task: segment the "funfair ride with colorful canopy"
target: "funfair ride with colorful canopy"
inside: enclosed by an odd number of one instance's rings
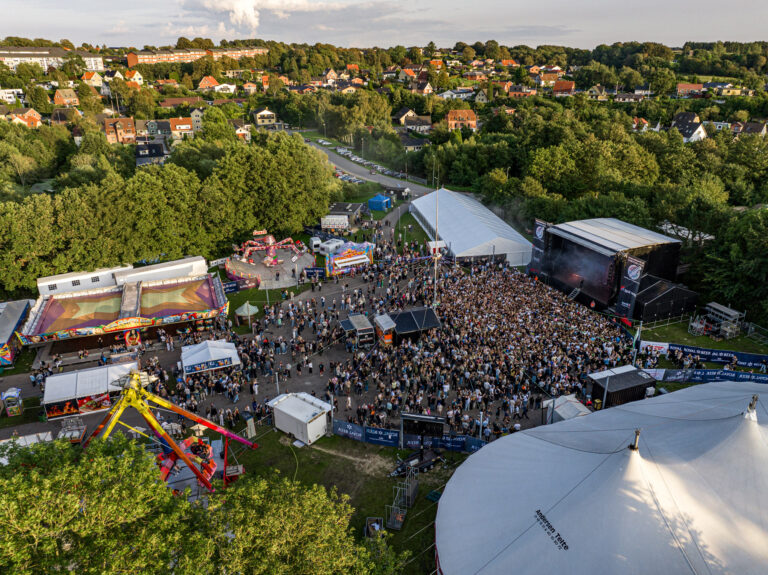
[[[161,408],[166,409],[220,434],[225,437],[224,474],[225,486],[227,482],[226,462],[229,440],[236,441],[254,450],[258,445],[208,420],[175,405],[169,401],[149,392],[144,388],[153,380],[147,373],[133,371],[114,383],[123,388],[119,398],[82,447],[86,448],[92,439],[104,431],[102,438],[109,437],[117,423],[133,429],[119,420],[126,408],[132,407],[138,411],[154,434],[171,449],[170,453],[158,455],[158,463],[161,469],[161,475],[164,480],[168,479],[176,465],[181,461],[194,473],[199,483],[213,493],[211,479],[216,470],[216,465],[213,455],[213,449],[200,438],[191,437],[177,444],[156,418],[150,406],[150,402]]]

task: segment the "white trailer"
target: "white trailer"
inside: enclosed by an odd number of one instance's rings
[[[278,429],[293,436],[305,444],[310,445],[326,433],[329,425],[329,415],[332,410],[332,406],[309,394],[302,392],[298,393],[282,394],[267,403],[273,410],[274,425]]]
[[[324,230],[345,230],[349,229],[349,217],[346,215],[328,215],[321,218],[321,228]]]

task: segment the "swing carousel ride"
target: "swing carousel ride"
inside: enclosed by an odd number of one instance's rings
[[[134,408],[143,418],[161,446],[163,451],[156,456],[162,479],[170,483],[170,478],[181,471],[184,465],[194,474],[198,483],[212,493],[214,490],[211,481],[218,468],[218,464],[214,447],[204,441],[202,437],[188,437],[178,444],[157,419],[152,409],[162,408],[194,422],[199,426],[215,431],[224,437],[224,450],[221,474],[225,484],[235,480],[242,472],[242,466],[227,466],[230,439],[237,442],[253,450],[259,446],[208,420],[186,410],[146,390],[146,387],[155,379],[145,373],[133,371],[114,383],[122,389],[120,397],[83,445],[85,449],[92,439],[103,432],[102,437],[107,439],[118,423],[138,434],[145,435],[135,428],[119,420],[128,407]]]

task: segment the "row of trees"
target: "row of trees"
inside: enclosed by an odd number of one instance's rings
[[[121,573],[219,575],[237,573],[273,575],[387,575],[399,572],[405,556],[396,556],[382,538],[368,545],[355,542],[349,523],[353,511],[346,498],[316,485],[308,487],[275,475],[264,478],[248,476],[227,488],[207,496],[206,506],[175,495],[159,478],[152,456],[140,445],[118,435],[107,441],[94,440],[86,454],[64,442],[44,443],[27,448],[3,446],[2,451],[9,463],[0,467],[0,522],[4,526],[0,546],[0,571],[9,575],[66,572],[106,575]]]
[[[254,228],[265,228],[277,234],[295,233],[324,214],[331,200],[339,194],[339,186],[323,154],[305,145],[299,136],[255,134],[251,146],[230,138],[232,129],[221,130],[222,116],[211,118],[199,139],[178,145],[169,164],[141,169],[129,176],[116,169],[120,162],[109,156],[114,147],[98,150],[104,136],[94,132],[94,142],[73,156],[68,173],[62,176],[63,190],[53,195],[35,194],[18,201],[0,202],[0,270],[0,288],[4,296],[27,294],[34,289],[37,277],[81,269],[89,269],[161,257],[168,260],[195,253],[211,258],[226,254],[231,242],[246,238]]]

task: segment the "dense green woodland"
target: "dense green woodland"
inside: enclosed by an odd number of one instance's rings
[[[23,157],[27,170],[57,177],[63,185],[56,194],[38,193],[0,203],[0,280],[5,297],[33,291],[38,276],[158,258],[170,259],[196,253],[210,258],[225,255],[233,242],[247,237],[254,228],[265,228],[277,234],[296,232],[326,213],[328,205],[341,192],[324,155],[306,145],[299,136],[255,134],[251,145],[214,137],[219,122],[206,122],[202,137],[179,145],[167,165],[142,168],[134,173],[132,147],[109,146],[100,131],[89,131],[78,151],[71,149],[60,128],[41,127],[37,132],[2,123],[0,129],[0,152]],[[13,177],[13,161],[0,163],[7,176]],[[49,154],[60,147],[63,156]],[[11,184],[7,178],[3,185],[8,189]]]
[[[390,575],[398,572],[406,556],[397,556],[382,538],[371,544],[356,543],[348,523],[353,511],[346,498],[316,485],[308,487],[278,476],[263,478],[247,476],[223,491],[218,481],[217,491],[207,497],[207,508],[176,495],[159,478],[153,457],[140,445],[117,434],[107,441],[96,439],[85,452],[64,441],[37,444],[29,448],[7,445],[0,448],[9,464],[0,466],[0,524],[4,525],[0,543],[0,571],[6,575],[34,575],[59,572],[100,575],[132,574],[220,575],[236,573],[263,575]]]

